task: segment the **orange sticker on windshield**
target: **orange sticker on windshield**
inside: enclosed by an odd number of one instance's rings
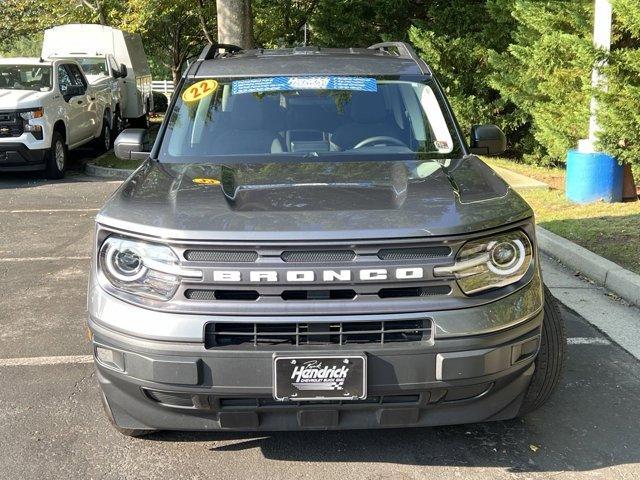
[[[219,185],[220,181],[216,179],[210,178],[193,178],[193,183],[205,185]]]
[[[182,101],[189,103],[198,101],[216,91],[218,87],[218,81],[209,79],[211,80],[203,80],[196,83],[187,88],[182,94]]]

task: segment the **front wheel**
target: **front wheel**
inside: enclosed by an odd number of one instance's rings
[[[122,132],[123,128],[123,122],[121,114],[119,110],[116,110],[116,113],[114,114],[113,121],[112,134],[112,138],[114,141],[121,132]]]
[[[149,113],[145,114],[140,117],[134,119],[130,122],[133,127],[138,128],[148,129],[150,126]]]
[[[535,370],[521,406],[518,416],[524,415],[537,409],[545,403],[557,387],[562,375],[566,358],[566,335],[565,326],[555,299],[545,285],[544,290],[544,318],[542,328],[540,349],[535,361]]]
[[[46,178],[51,179],[59,179],[63,178],[65,173],[68,159],[68,151],[63,137],[60,132],[54,131],[52,136],[52,140],[50,149],[47,153],[46,159],[45,174]]]
[[[108,119],[105,117],[102,124],[101,134],[95,141],[95,148],[98,153],[107,152],[111,147],[111,143],[112,139],[111,128]]]

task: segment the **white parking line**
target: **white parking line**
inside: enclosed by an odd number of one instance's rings
[[[92,257],[86,256],[70,256],[66,257],[26,257],[4,258],[0,258],[0,263],[19,262],[42,261],[49,261],[72,260],[88,260]]]
[[[38,357],[10,358],[4,359],[0,359],[0,367],[27,366],[60,365],[58,364],[87,364],[93,362],[93,357],[90,355],[79,355],[75,356],[60,356]]]
[[[571,337],[566,339],[569,345],[609,345],[612,343],[608,339],[599,337]]]
[[[64,209],[27,209],[5,210],[0,210],[0,214],[5,213],[13,214],[22,213],[48,213],[71,212],[95,212],[99,211],[99,208],[70,208]]]

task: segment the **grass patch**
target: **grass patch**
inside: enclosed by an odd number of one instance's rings
[[[121,169],[134,170],[140,166],[143,162],[143,160],[124,160],[117,158],[113,152],[108,153],[90,162],[95,165],[103,167]]]
[[[596,202],[588,204],[576,204],[566,200],[564,192],[564,170],[560,169],[529,166],[502,159],[491,159],[486,163],[503,167],[548,183],[553,189],[548,191],[540,189],[519,191],[534,209],[537,223],[543,227],[576,243],[628,269],[640,274],[640,202],[620,203],[612,203]]]

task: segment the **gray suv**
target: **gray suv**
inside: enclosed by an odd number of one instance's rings
[[[390,42],[363,48],[337,49],[303,48],[244,51],[232,45],[209,45],[183,76],[152,149],[142,130],[125,130],[116,141],[117,156],[144,159],[142,166],[117,190],[97,216],[95,248],[88,295],[89,321],[96,367],[106,412],[115,427],[126,435],[139,435],[158,430],[263,430],[336,429],[427,426],[509,419],[533,410],[546,401],[559,381],[565,354],[565,331],[553,299],[542,284],[532,208],[476,155],[500,154],[505,148],[505,135],[495,125],[474,125],[468,145],[434,74],[406,43]]]

